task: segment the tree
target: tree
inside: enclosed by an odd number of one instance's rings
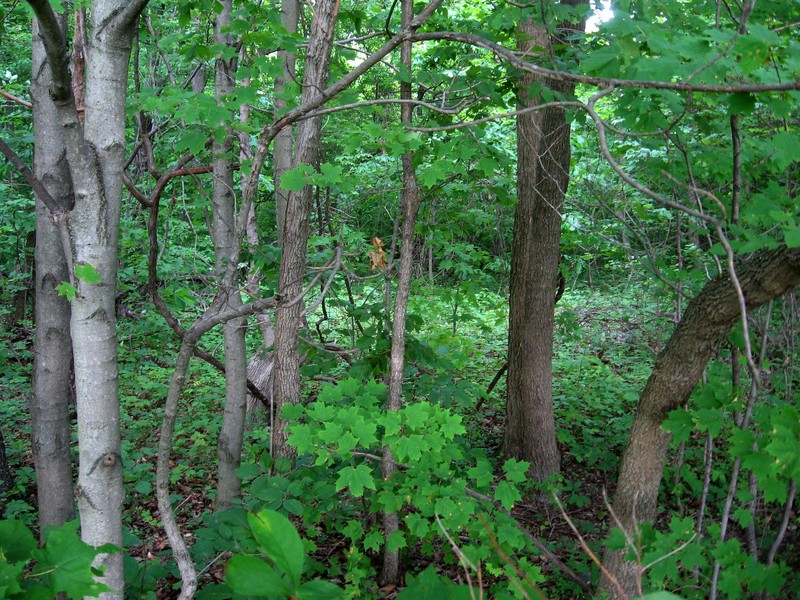
[[[664,349],[660,354],[641,396],[627,447],[624,453],[612,509],[619,525],[634,544],[638,525],[653,522],[658,508],[658,494],[671,434],[661,427],[671,410],[684,406],[709,361],[714,355],[734,324],[742,318],[742,299],[749,310],[780,296],[800,284],[800,250],[783,248],[761,252],[736,267],[736,282],[730,273],[723,274],[709,282],[690,304]],[[600,588],[616,599],[640,594],[641,574],[637,562],[624,560],[626,551],[608,551],[602,563],[614,579],[604,578]]]
[[[80,118],[73,93],[66,42],[58,18],[47,0],[31,0],[52,75],[50,94],[59,124],[63,131],[66,158],[75,195],[73,208],[65,215],[50,207],[53,216],[65,220],[68,233],[66,244],[71,290],[71,333],[74,363],[79,447],[79,471],[76,492],[81,519],[82,540],[96,546],[108,543],[122,546],[121,516],[123,496],[117,380],[116,293],[117,251],[125,141],[125,104],[128,66],[136,19],[147,1],[97,0],[90,5],[90,23],[86,59],[86,93],[84,118]],[[109,597],[122,597],[123,579],[121,553],[101,556],[102,564],[107,567],[103,580],[113,591]]]
[[[240,494],[241,482],[236,473],[240,463],[247,404],[247,363],[245,341],[245,319],[234,319],[223,324],[225,356],[225,381],[226,389],[223,421],[218,443],[219,468],[215,506],[217,510],[224,510],[231,507]],[[230,122],[218,124],[222,133],[220,142],[215,135],[213,146],[213,189],[212,193],[213,219],[211,232],[215,248],[215,271],[219,279],[226,287],[220,291],[225,300],[220,310],[239,308],[242,304],[238,278],[224,277],[230,262],[237,254],[241,241],[236,234],[236,195],[233,162],[234,137]],[[229,32],[232,20],[232,1],[224,0],[215,18],[215,41],[222,50],[215,63],[215,98],[220,104],[236,87],[236,71],[237,61],[233,36]]]
[[[518,202],[514,222],[509,305],[508,373],[504,452],[516,458],[529,461],[531,477],[540,482],[560,471],[560,458],[557,444],[552,399],[552,355],[554,324],[554,309],[559,281],[561,218],[570,172],[570,127],[562,106],[550,106],[534,112],[520,114],[517,118],[517,144],[518,152],[517,183]],[[547,56],[570,42],[570,36],[583,30],[585,22],[580,20],[577,26],[560,25],[553,31],[553,14],[546,9],[547,22],[536,22],[530,18],[518,26],[519,37],[518,48],[528,61],[533,56]],[[550,79],[524,71],[519,77],[518,90],[521,107],[535,107],[542,103],[543,88],[562,95],[572,94],[574,83]],[[586,5],[583,0],[571,0],[559,4],[565,8]],[[572,19],[582,18],[573,14]]]
[[[289,194],[284,230],[279,279],[279,295],[289,301],[276,311],[275,354],[275,415],[272,433],[272,449],[276,457],[293,457],[293,449],[287,445],[286,422],[279,413],[285,404],[298,404],[301,399],[299,333],[304,317],[303,303],[297,300],[302,293],[306,267],[310,212],[313,195],[313,185],[305,185]],[[339,3],[326,0],[316,5],[306,63],[301,104],[306,105],[323,99],[322,91],[328,82],[334,29],[338,14]],[[319,117],[311,117],[298,124],[294,164],[294,168],[318,168],[321,136],[321,121]]]
[[[72,187],[65,152],[65,142],[56,107],[49,95],[53,77],[42,39],[38,34],[38,23],[34,20],[32,40],[32,64],[31,95],[34,124],[34,174],[53,200],[58,216],[53,215],[40,197],[36,199],[35,310],[36,333],[34,343],[33,393],[31,401],[32,441],[37,478],[40,532],[50,525],[60,525],[74,518],[74,496],[70,445],[71,431],[69,404],[72,397],[72,348],[70,330],[70,302],[58,293],[57,286],[70,279],[65,252],[65,217],[73,207]],[[62,32],[66,31],[67,13],[57,17]]]

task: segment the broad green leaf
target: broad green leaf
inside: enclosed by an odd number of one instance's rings
[[[17,564],[10,564],[0,559],[0,598],[9,598],[23,590],[18,583],[23,576],[23,569],[26,567],[24,562]]]
[[[344,597],[344,592],[338,587],[331,582],[320,580],[313,580],[303,584],[297,592],[295,596],[296,600],[337,600]]]
[[[274,562],[276,566],[288,576],[294,588],[298,588],[303,568],[305,554],[300,536],[288,518],[274,511],[266,509],[254,514],[248,514],[248,520],[254,536],[266,555]]]
[[[264,561],[256,557],[250,556],[236,555],[229,560],[226,571],[225,580],[232,590],[238,594],[257,597],[287,597],[291,592],[275,569]]]
[[[45,546],[32,552],[37,563],[33,573],[45,575],[49,588],[56,592],[65,592],[67,597],[74,598],[85,596],[97,596],[104,592],[111,591],[107,586],[97,581],[93,574],[92,563],[98,555],[119,550],[110,544],[95,548],[83,542],[78,536],[77,531],[79,523],[75,520],[49,532]]]
[[[482,488],[490,484],[494,478],[490,461],[483,460],[478,461],[476,465],[467,471],[467,475],[474,481],[479,488]]]
[[[642,600],[683,600],[682,597],[666,591],[657,591],[646,594],[640,598]]]
[[[86,283],[91,285],[99,283],[102,279],[102,277],[93,265],[89,263],[77,263],[74,268],[74,272],[77,278]]]
[[[356,467],[348,466],[339,471],[335,490],[340,491],[348,487],[351,494],[356,497],[362,497],[365,489],[376,490],[373,474],[370,468],[363,464]]]
[[[197,157],[203,153],[206,144],[209,138],[209,133],[198,127],[192,127],[185,130],[176,144],[176,149],[186,149],[192,154]]]
[[[301,191],[309,182],[308,180],[310,175],[313,175],[314,169],[309,165],[302,164],[295,168],[285,172],[280,179],[280,187],[287,191]]]
[[[447,579],[437,574],[435,567],[430,566],[416,577],[409,576],[407,586],[397,595],[398,600],[468,600],[473,597],[469,587],[464,585],[456,585]]]
[[[22,521],[14,520],[5,520],[0,522],[0,559],[11,564],[28,561],[31,557],[31,553],[38,547],[36,541],[30,530],[26,527]]]
[[[694,423],[690,412],[683,408],[679,408],[670,412],[668,416],[662,423],[662,428],[666,431],[673,433],[674,441],[679,442],[688,440],[694,427]]]
[[[512,458],[505,461],[503,465],[503,470],[508,481],[515,483],[521,483],[527,480],[527,474],[529,466],[529,463],[525,461],[520,461]]]
[[[521,494],[516,488],[507,481],[500,481],[497,486],[494,493],[494,498],[502,505],[505,510],[510,511],[513,507],[515,503],[521,499]]]
[[[77,293],[77,289],[73,286],[67,282],[61,282],[55,289],[58,295],[64,297],[70,302],[76,297]]]
[[[400,530],[396,530],[391,533],[387,542],[386,548],[390,552],[395,552],[400,549],[407,547],[407,545],[404,532]]]

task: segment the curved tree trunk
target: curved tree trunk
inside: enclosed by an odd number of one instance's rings
[[[511,266],[507,398],[504,453],[530,462],[530,474],[536,481],[543,481],[560,470],[560,457],[557,445],[552,399],[552,350],[554,327],[554,309],[557,290],[560,255],[561,213],[569,180],[570,158],[570,128],[562,108],[553,107],[518,116],[517,123],[518,172],[517,177],[518,202],[515,216]],[[518,26],[519,50],[525,53],[544,52],[557,41],[544,25],[528,20]],[[520,103],[523,107],[535,106],[540,100],[540,95],[530,96],[531,85],[542,84],[560,93],[570,93],[574,87],[567,83],[547,80],[529,73],[522,74],[518,84]],[[569,4],[580,4],[583,0],[571,0]],[[575,29],[584,30],[582,23]]]
[[[652,522],[656,516],[658,493],[671,436],[660,427],[669,412],[685,404],[708,362],[712,358],[732,327],[741,317],[737,292],[729,276],[724,274],[709,282],[691,302],[664,349],[658,357],[652,373],[642,393],[627,447],[624,454],[612,509],[625,531],[634,539],[637,524]],[[737,275],[749,310],[784,294],[800,283],[800,249],[782,249],[763,251],[737,267]],[[603,563],[627,596],[637,595],[640,577],[639,564],[624,561],[624,551],[606,553]],[[604,577],[599,587],[615,599],[624,597],[612,582]]]
[[[287,306],[279,306],[276,312],[275,349],[274,425],[272,432],[272,452],[275,457],[293,457],[295,452],[287,444],[286,422],[279,416],[282,405],[299,403],[301,398],[300,360],[298,339],[304,304],[297,300],[303,289],[306,264],[310,209],[313,196],[313,186],[306,185],[302,190],[290,194],[287,207],[279,279],[279,290],[282,301],[294,302]],[[303,105],[320,97],[328,81],[333,34],[339,6],[338,0],[322,0],[314,6],[314,17],[305,66],[305,72],[301,101]],[[305,119],[298,125],[294,165],[318,166],[321,131],[321,117]]]
[[[35,288],[35,319],[34,361],[31,406],[32,428],[32,444],[36,473],[40,536],[48,526],[59,526],[75,516],[70,444],[71,438],[69,403],[71,399],[72,349],[70,333],[70,306],[66,298],[59,296],[55,288],[69,278],[62,234],[42,200],[37,197],[36,206]],[[65,213],[70,208],[72,187],[65,155],[64,139],[54,105],[49,95],[52,76],[36,21],[33,22],[31,95],[34,124],[34,174]]]

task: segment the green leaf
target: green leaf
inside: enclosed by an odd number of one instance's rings
[[[70,302],[74,299],[77,294],[77,289],[73,286],[67,282],[61,282],[55,289],[58,295],[65,298]]]
[[[663,421],[662,426],[664,430],[672,433],[674,440],[679,443],[688,440],[694,427],[692,416],[690,412],[683,408],[679,408],[670,412],[667,418]]]
[[[209,133],[198,127],[192,127],[185,130],[176,144],[176,148],[180,150],[185,149],[187,150],[196,157],[202,154],[209,137]]]
[[[508,481],[515,483],[521,483],[527,480],[527,472],[529,467],[529,463],[525,461],[520,461],[512,458],[505,461],[503,465],[503,470]]]
[[[400,600],[467,600],[472,597],[470,587],[463,585],[456,585],[438,574],[433,566],[430,566],[416,577],[409,576],[407,585],[396,598]]]
[[[478,487],[482,488],[488,485],[493,481],[494,477],[492,470],[491,463],[484,459],[480,459],[476,465],[467,471],[467,475],[474,481]]]
[[[402,530],[394,530],[390,535],[386,545],[388,552],[395,552],[400,549],[407,547],[405,536]]]
[[[655,591],[657,592],[648,593],[641,597],[641,600],[682,600],[682,597],[666,591]]]
[[[32,553],[37,563],[33,573],[45,575],[48,586],[53,592],[65,592],[68,598],[76,598],[87,596],[96,596],[112,590],[95,579],[92,566],[93,562],[98,555],[119,550],[112,545],[105,545],[95,548],[81,541],[77,533],[79,523],[76,519],[56,529],[50,530],[44,547]]]
[[[10,564],[4,561],[0,561],[0,598],[9,598],[18,593],[23,592],[19,582],[23,577],[23,570],[26,564],[23,562],[16,565]]]
[[[351,494],[356,497],[362,497],[365,489],[377,490],[371,469],[363,464],[356,467],[348,466],[339,471],[335,490],[340,491],[348,487]]]
[[[499,501],[505,510],[510,511],[516,502],[521,499],[521,494],[512,484],[507,481],[500,481],[495,490],[494,496],[495,500]]]
[[[91,285],[99,283],[102,280],[101,276],[93,265],[89,263],[77,263],[74,268],[74,272],[77,278]]]
[[[254,514],[248,514],[248,521],[254,536],[266,555],[289,577],[295,590],[299,585],[305,556],[301,539],[297,531],[288,518],[274,511],[266,509]]]
[[[301,191],[309,182],[309,177],[315,173],[314,169],[310,165],[302,164],[295,168],[285,172],[280,179],[280,188],[281,188],[287,191]]]
[[[234,592],[242,595],[260,597],[268,597],[278,595],[285,597],[291,593],[278,573],[266,562],[256,557],[237,555],[229,560],[226,571],[225,580]]]
[[[800,225],[793,225],[784,229],[784,242],[788,248],[795,248],[800,247]]]
[[[26,527],[22,521],[14,520],[7,520],[5,521],[0,521],[0,558],[8,563],[12,564],[20,562],[26,562],[31,559],[31,554],[37,547],[36,541],[30,530]]]
[[[344,597],[344,591],[332,583],[320,580],[314,580],[303,584],[300,588],[295,596],[299,600],[336,600]]]

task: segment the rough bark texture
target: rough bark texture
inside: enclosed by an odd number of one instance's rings
[[[729,276],[725,274],[709,282],[691,302],[667,344],[658,357],[652,373],[642,393],[623,460],[612,507],[623,528],[633,537],[637,524],[652,522],[656,516],[658,493],[671,436],[660,427],[670,411],[685,404],[698,381],[708,361],[712,358],[732,327],[741,318],[737,293]],[[764,251],[738,266],[737,274],[749,310],[784,294],[800,283],[800,249],[781,249]],[[624,552],[606,552],[603,563],[629,597],[638,594],[639,564],[623,561]],[[615,599],[623,597],[612,583],[604,577],[599,588]]]
[[[70,444],[71,436],[69,405],[72,395],[71,376],[72,352],[69,302],[54,289],[69,278],[62,236],[50,213],[38,197],[36,204],[35,293],[35,315],[34,362],[31,400],[32,444],[36,473],[40,534],[49,526],[57,526],[74,518],[75,514]],[[71,184],[65,154],[64,140],[53,103],[48,92],[52,79],[44,48],[34,21],[33,33],[31,94],[34,125],[34,173],[63,211],[70,210]]]
[[[247,364],[245,342],[245,319],[232,319],[223,325],[225,358],[226,390],[223,420],[218,441],[218,476],[215,510],[227,510],[240,498],[241,482],[236,473],[241,461],[241,452],[245,426],[247,399]],[[226,126],[226,135],[222,141],[215,141],[213,145],[213,195],[212,237],[215,247],[215,271],[224,288],[221,292],[224,298],[221,310],[240,307],[242,302],[236,277],[223,277],[229,263],[237,253],[237,247],[240,242],[235,230],[235,218],[236,198],[234,183],[233,155],[234,137],[230,128]],[[217,58],[215,66],[215,95],[218,101],[235,89],[236,58],[225,59]],[[232,47],[234,38],[225,31],[231,24],[232,0],[221,0],[221,10],[215,17],[215,41],[221,47]]]
[[[507,455],[531,462],[530,473],[536,481],[543,481],[560,470],[560,457],[556,440],[552,396],[552,350],[554,326],[554,311],[560,256],[561,212],[569,180],[570,152],[570,129],[562,108],[547,109],[518,116],[518,161],[517,184],[518,202],[515,217],[511,268],[507,397],[504,450]],[[548,49],[554,44],[551,35],[543,25],[528,21],[518,26],[520,51],[529,54],[535,49]],[[531,86],[538,83],[562,93],[571,92],[573,85],[544,79],[529,73],[523,73],[518,83],[520,103],[523,107],[534,106],[539,102],[538,96],[530,97]]]
[[[287,445],[286,423],[280,416],[281,407],[288,403],[299,404],[301,397],[300,358],[298,351],[298,336],[301,325],[303,309],[302,300],[279,307],[276,313],[274,424],[272,432],[272,452],[275,457],[293,457],[293,449]],[[279,293],[283,302],[296,300],[302,291],[306,266],[310,211],[313,194],[313,186],[305,186],[300,192],[291,192],[287,208],[279,280]],[[320,97],[329,77],[330,57],[334,27],[339,7],[338,0],[322,0],[314,6],[314,17],[306,61],[301,102],[305,105]],[[304,120],[298,125],[294,164],[318,166],[321,131],[321,118],[317,117]]]
[[[293,152],[293,130],[291,124],[281,130],[275,137],[273,145],[274,182],[275,188],[277,234],[278,243],[282,245],[289,197],[289,192],[280,187],[281,178],[285,172],[291,168]],[[296,55],[292,52],[280,51],[277,56],[283,61],[283,72],[281,76],[276,78],[274,84],[275,99],[274,106],[276,115],[281,115],[287,107],[287,101],[281,96],[285,93],[288,83],[295,79],[295,71]],[[286,30],[293,33],[297,31],[298,24],[299,8],[297,0],[282,0],[281,7],[282,11],[281,20]]]
[[[389,366],[389,380],[387,404],[387,411],[399,411],[402,406],[403,379],[405,362],[405,336],[408,304],[410,293],[414,245],[414,233],[420,205],[420,192],[413,163],[414,157],[413,152],[405,152],[402,157],[403,185],[401,199],[402,228],[401,233],[401,250],[398,273],[397,289],[395,295],[393,315],[392,337]],[[392,533],[399,529],[399,521],[397,513],[385,513],[384,518],[384,534],[387,545],[384,550],[384,556],[381,579],[383,585],[399,583],[400,575],[399,551],[388,551],[388,540]],[[387,446],[384,450],[383,477],[388,480],[396,470],[391,450]],[[413,18],[413,0],[402,0],[402,24],[404,30],[409,27]],[[401,47],[401,63],[406,70],[411,71],[412,59],[412,44],[405,41]],[[401,123],[411,124],[413,114],[411,105],[406,103],[401,106]],[[413,92],[409,81],[402,81],[400,90],[401,99],[410,100]]]

